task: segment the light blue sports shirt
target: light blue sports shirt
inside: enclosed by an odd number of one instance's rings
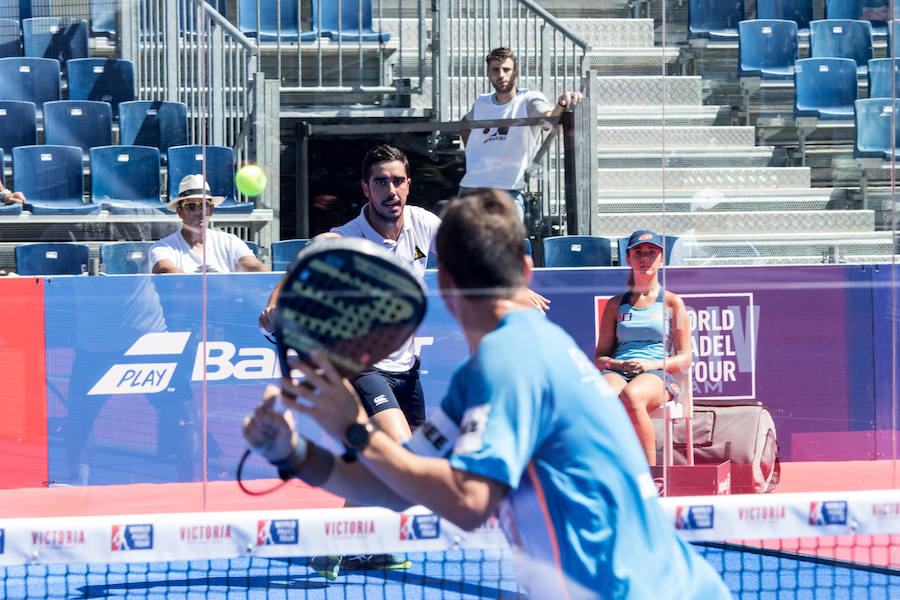
[[[630,302],[630,292],[624,295],[617,314],[616,337],[617,343],[613,359],[622,360],[636,359],[641,360],[657,360],[669,356],[664,340],[667,340],[670,326],[670,316],[666,310],[664,301],[665,291],[661,288],[652,306],[644,308],[635,308]]]
[[[407,444],[417,454],[448,457],[452,467],[494,479],[510,487],[498,515],[518,559],[517,576],[532,598],[722,600],[731,597],[721,580],[708,563],[686,544],[663,515],[646,460],[623,406],[586,355],[576,345],[572,338],[535,309],[507,313],[495,330],[484,336],[470,358],[456,371],[440,407]]]

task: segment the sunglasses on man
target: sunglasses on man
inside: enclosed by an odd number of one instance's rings
[[[201,209],[204,203],[200,201],[190,201],[186,202],[181,202],[180,207],[186,211],[193,212]],[[208,212],[212,211],[215,205],[211,202],[207,202],[206,205]]]

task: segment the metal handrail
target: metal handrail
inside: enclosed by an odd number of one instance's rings
[[[259,51],[255,43],[248,38],[227,19],[218,12],[215,7],[205,0],[191,0],[196,4],[209,16],[211,20],[219,26],[242,46],[254,55],[258,55]]]
[[[523,5],[539,15],[546,21],[553,26],[556,31],[587,52],[591,49],[590,45],[579,37],[570,31],[554,16],[542,7],[529,0],[518,0],[518,3]]]

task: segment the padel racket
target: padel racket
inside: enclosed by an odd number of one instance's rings
[[[308,245],[298,253],[286,272],[276,304],[274,330],[282,371],[289,373],[287,358],[292,349],[303,361],[308,361],[310,352],[317,351],[328,359],[344,376],[352,376],[391,354],[414,333],[424,316],[426,308],[426,298],[423,284],[411,267],[389,251],[365,239],[329,237]]]
[[[392,253],[370,241],[360,238],[327,237],[309,244],[298,253],[285,273],[276,303],[274,331],[282,372],[289,373],[288,357],[293,351],[301,359],[308,362],[310,352],[316,351],[327,358],[344,376],[352,376],[391,354],[413,334],[423,318],[426,310],[426,298],[423,284],[411,267]],[[248,449],[239,463],[236,479],[242,490],[251,495],[262,495],[273,491],[282,485],[263,491],[253,491],[246,488],[241,481],[242,466],[249,455]],[[287,409],[279,396],[273,408],[280,413]]]

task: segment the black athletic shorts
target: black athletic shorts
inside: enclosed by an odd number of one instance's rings
[[[390,408],[398,408],[402,410],[411,429],[413,429],[425,421],[425,400],[419,377],[419,362],[418,357],[415,364],[409,371],[396,373],[384,371],[373,367],[362,372],[352,382],[361,399],[366,411],[369,416]]]

